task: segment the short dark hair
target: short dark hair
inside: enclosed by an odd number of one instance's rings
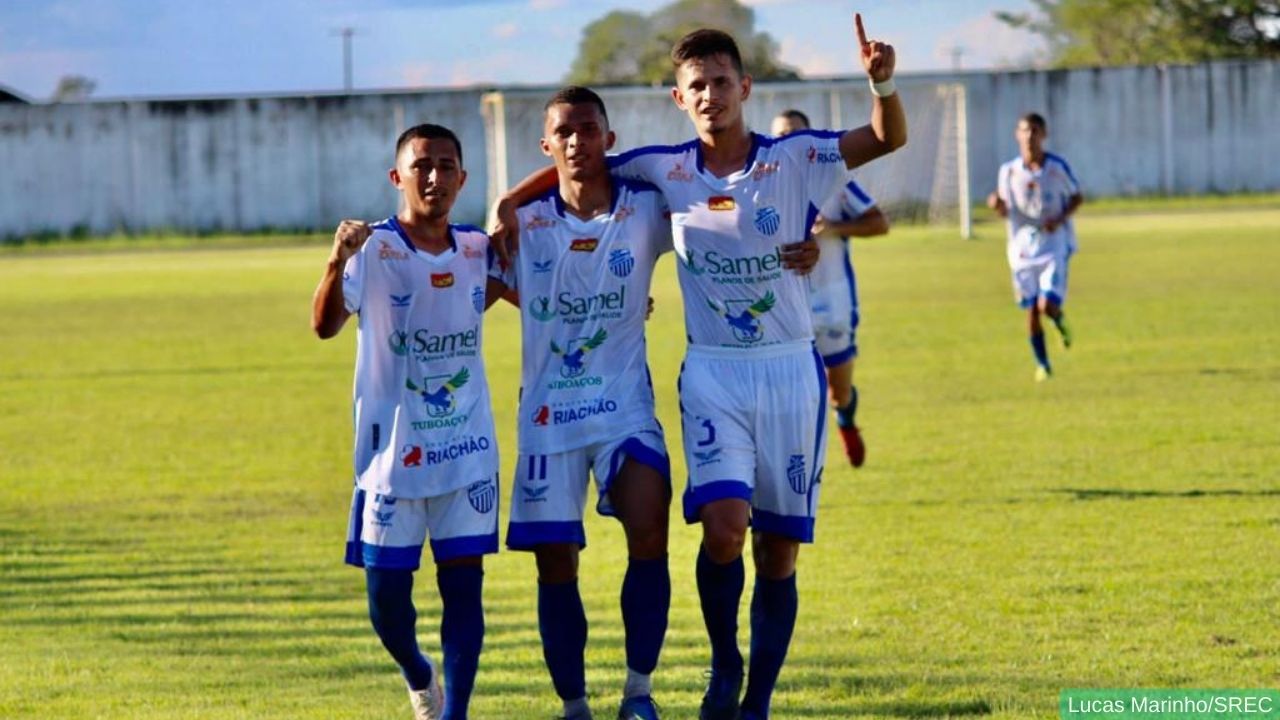
[[[795,122],[798,122],[804,126],[804,128],[810,128],[811,126],[810,120],[806,114],[797,109],[792,108],[783,111],[779,113],[779,117],[785,117]]]
[[[439,125],[424,123],[409,128],[402,133],[397,140],[395,148],[395,154],[397,159],[404,146],[414,139],[446,139],[451,140],[457,150],[459,165],[463,162],[463,152],[460,142],[454,132],[449,129]]]
[[[594,104],[599,110],[607,125],[608,117],[604,102],[598,94],[586,87],[574,85],[570,85],[563,88],[555,93],[544,105],[544,113],[554,105],[561,104],[573,105],[586,104]]]
[[[1020,117],[1020,121],[1024,121],[1038,128],[1042,131],[1047,131],[1047,124],[1043,116],[1034,112],[1028,112]]]
[[[721,54],[728,56],[739,75],[745,75],[742,59],[737,44],[731,35],[719,30],[703,28],[689,33],[679,40],[672,49],[670,56],[676,70],[687,61],[706,58]]]

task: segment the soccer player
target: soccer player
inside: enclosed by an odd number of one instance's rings
[[[870,237],[889,233],[888,219],[856,182],[851,179],[820,208],[811,233],[818,239],[821,252],[819,262],[811,276],[811,308],[814,318],[816,345],[825,365],[831,402],[836,414],[836,424],[843,442],[846,456],[854,467],[860,467],[865,463],[866,448],[855,418],[858,401],[857,387],[853,384],[854,362],[858,354],[856,332],[860,319],[856,278],[849,254],[851,237]],[[799,110],[789,109],[774,118],[770,132],[779,137],[811,127],[808,117]]]
[[[568,720],[591,718],[586,696],[584,656],[588,627],[578,586],[578,555],[586,540],[583,522],[591,474],[596,480],[596,511],[620,520],[628,543],[628,561],[621,594],[627,669],[619,720],[657,720],[651,682],[666,632],[670,595],[667,543],[671,491],[669,461],[648,372],[644,331],[650,282],[658,255],[671,249],[670,228],[663,196],[652,185],[610,178],[605,155],[615,142],[602,98],[587,88],[572,86],[558,92],[545,104],[542,149],[554,162],[558,185],[517,210],[524,237],[520,253],[500,276],[522,301],[522,376],[519,412],[519,453],[507,543],[512,549],[533,551],[538,572],[538,615],[544,658]]]
[[[396,142],[395,165],[388,175],[402,197],[399,213],[371,226],[347,219],[338,227],[328,263],[313,300],[312,327],[322,340],[337,335],[352,312],[359,315],[354,395],[355,481],[345,562],[365,569],[370,615],[374,629],[404,675],[417,720],[465,720],[483,639],[482,555],[497,552],[498,456],[487,382],[481,357],[482,315],[503,289],[488,277],[493,258],[487,236],[477,228],[449,223],[450,211],[466,179],[459,140],[448,128],[424,123],[406,130]],[[412,598],[413,577],[429,534],[443,610],[440,628],[447,693],[441,691],[440,669],[418,649],[415,630],[416,613]]]
[[[721,31],[699,30],[683,37],[671,51],[676,80],[672,98],[693,124],[697,138],[680,146],[639,148],[610,160],[616,173],[657,184],[669,205],[689,346],[679,382],[684,443],[689,479],[683,502],[685,519],[702,524],[703,540],[696,567],[697,584],[712,651],[711,677],[699,711],[702,718],[767,719],[772,692],[789,646],[798,607],[795,571],[799,545],[813,540],[814,518],[825,447],[825,375],[814,347],[807,278],[784,270],[783,245],[808,237],[819,206],[843,184],[845,171],[888,153],[906,143],[906,120],[893,84],[894,50],[885,43],[868,41],[859,16],[856,20],[862,62],[870,77],[874,99],[870,124],[847,132],[800,131],[780,140],[748,131],[741,108],[752,89],[733,38]],[[750,526],[757,575],[751,610],[750,662],[745,696],[741,695],[745,667],[737,643],[737,616],[744,584],[743,548]],[[535,175],[511,192],[516,198],[539,184]],[[506,217],[495,230],[509,236],[515,223]],[[499,217],[509,210],[510,198],[498,206]]]
[[[1037,381],[1048,380],[1052,374],[1041,317],[1046,314],[1059,330],[1064,349],[1071,346],[1072,334],[1062,309],[1066,297],[1069,260],[1076,250],[1076,238],[1071,216],[1084,201],[1079,185],[1066,160],[1043,149],[1048,130],[1045,119],[1037,113],[1028,113],[1019,120],[1015,133],[1020,152],[1019,156],[1003,164],[999,171],[997,190],[988,196],[987,205],[1007,221],[1007,254],[1015,296],[1021,307],[1027,309],[1030,340],[1036,364],[1035,377]]]

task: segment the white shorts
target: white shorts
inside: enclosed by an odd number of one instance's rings
[[[346,563],[354,566],[387,569],[418,569],[425,539],[429,534],[432,553],[436,563],[458,558],[496,553],[498,549],[498,480],[496,476],[436,497],[408,499],[370,493],[357,487],[353,495],[346,548]]]
[[[1067,289],[1068,263],[1072,251],[1068,242],[1054,241],[1038,246],[1030,242],[1025,241],[1010,245],[1008,255],[1015,298],[1021,308],[1030,308],[1040,296],[1061,307],[1065,302]]]
[[[682,501],[686,522],[698,522],[702,506],[719,499],[740,498],[752,504],[752,528],[812,543],[816,511],[825,454],[826,380],[822,362],[814,346],[806,341],[746,352],[691,346],[679,378],[684,445],[690,478]]]
[[[628,436],[561,453],[547,454],[522,454],[518,457],[506,545],[513,550],[530,550],[543,543],[573,543],[586,547],[584,520],[590,474],[595,476],[597,494],[596,509],[601,515],[613,516],[615,512],[607,495],[611,484],[626,460],[630,459],[657,470],[670,488],[669,460],[661,427],[655,419],[652,426]]]
[[[815,345],[827,368],[837,366],[857,357],[856,330],[860,321],[854,277],[850,274],[847,282],[814,288],[810,294],[811,309],[814,321]]]

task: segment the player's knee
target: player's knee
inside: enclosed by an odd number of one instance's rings
[[[766,578],[773,580],[785,579],[795,573],[800,543],[795,540],[767,533],[755,533],[753,537],[753,552],[757,573]]]
[[[704,534],[703,543],[707,553],[714,562],[721,564],[733,561],[742,554],[746,539],[747,527],[745,522],[739,523],[730,518],[712,516],[703,518],[703,526]]]
[[[654,513],[653,515],[640,519],[632,518],[626,529],[629,555],[632,559],[656,559],[667,555],[668,539],[668,525],[665,514]]]
[[[557,584],[571,582],[577,578],[578,560],[578,545],[569,543],[548,543],[537,546],[534,551],[538,573],[538,582],[545,584]]]

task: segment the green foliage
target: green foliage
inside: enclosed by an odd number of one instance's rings
[[[583,85],[638,84],[655,85],[673,82],[673,71],[669,56],[671,47],[687,33],[700,28],[716,28],[726,31],[736,39],[747,70],[758,80],[782,80],[798,78],[797,71],[776,61],[779,46],[767,33],[755,31],[755,12],[738,0],[678,0],[647,15],[626,11],[614,11],[588,25],[584,30],[578,53],[566,81]]]
[[[1280,513],[1275,411],[1280,405],[1280,340],[1269,324],[1280,312],[1275,286],[1280,210],[1254,207],[1168,214],[1153,203],[1144,214],[1082,215],[1069,302],[1077,346],[1054,352],[1056,379],[1035,385],[1022,315],[1011,303],[1001,225],[983,224],[976,242],[958,241],[950,229],[904,228],[854,247],[863,311],[857,374],[870,459],[856,472],[841,463],[837,438],[829,443],[815,544],[799,554],[800,617],[774,706],[776,717],[839,720],[986,716],[1001,720],[1057,717],[1058,691],[1065,687],[1275,687],[1280,603],[1274,558]],[[329,248],[314,246],[55,256],[37,251],[0,257],[0,450],[0,718],[331,720],[409,717],[403,682],[368,625],[361,572],[340,565],[351,486],[350,394],[355,326],[322,343],[307,328],[309,300]],[[540,657],[531,556],[507,551],[486,560],[486,643],[471,717],[481,720],[552,716],[560,708]],[[581,583],[589,618],[588,687],[597,717],[613,717],[624,674],[618,595],[626,547],[617,522],[589,513]],[[672,510],[672,623],[654,686],[668,718],[695,718],[708,656],[691,570],[700,535]],[[672,260],[663,259],[656,277],[648,348],[661,421],[668,430],[677,505],[685,479],[675,385],[685,339]],[[503,522],[511,490],[520,355],[517,314],[501,304],[487,317],[484,348],[503,458]],[[416,584],[421,643],[438,657],[440,607],[428,560]]]
[[[1280,3],[1275,0],[1032,0],[1040,14],[997,12],[996,17],[1014,27],[1021,27],[1041,35],[1048,41],[1054,64],[1061,67],[1127,65],[1169,63],[1191,63],[1223,59],[1280,58]]]

